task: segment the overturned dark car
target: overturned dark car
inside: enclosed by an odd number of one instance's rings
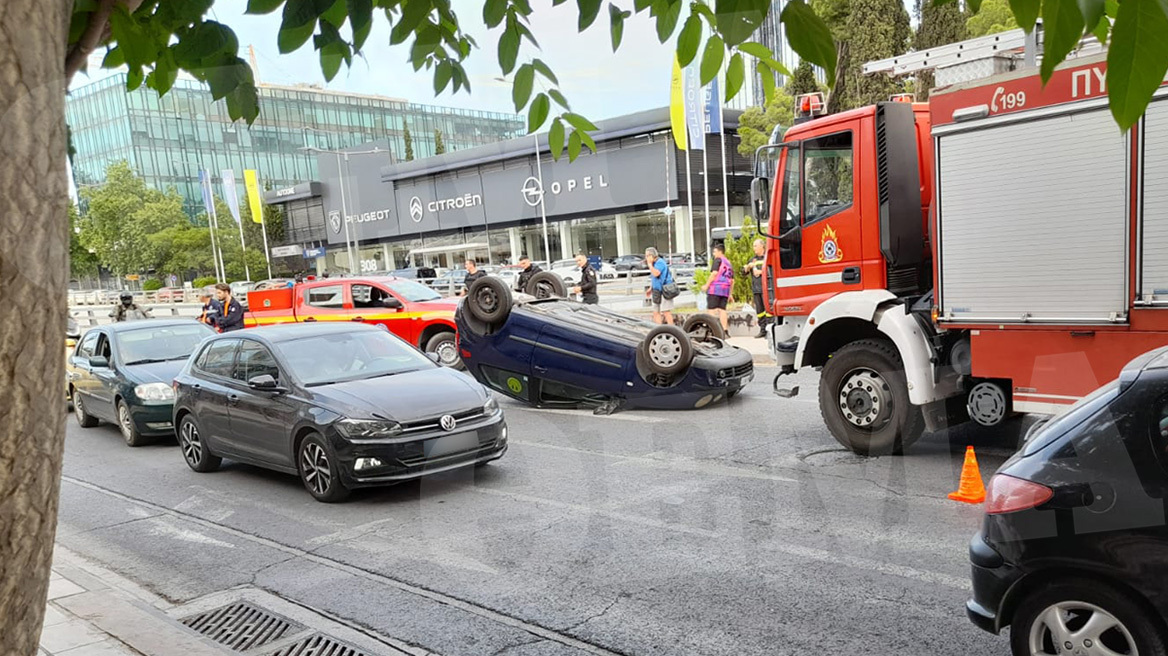
[[[684,409],[701,408],[731,398],[753,379],[753,357],[746,351],[723,341],[717,321],[703,314],[690,319],[691,333],[675,326],[661,326],[563,298],[563,283],[540,273],[528,282],[528,294],[513,295],[502,280],[489,277],[475,281],[455,314],[461,356],[470,373],[481,383],[506,395],[538,407],[594,408],[597,414],[607,414],[621,408]]]

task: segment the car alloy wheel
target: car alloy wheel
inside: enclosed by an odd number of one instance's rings
[[[839,403],[841,412],[846,420],[857,428],[868,430],[878,430],[887,424],[892,417],[893,409],[891,390],[888,384],[879,373],[869,369],[856,369],[846,374],[839,390]]]
[[[438,346],[436,351],[441,365],[447,367],[453,367],[457,366],[460,360],[457,346],[455,342],[446,341],[442,343]]]
[[[1063,601],[1049,606],[1037,617],[1031,627],[1029,638],[1030,656],[1057,656],[1071,654],[1078,656],[1138,656],[1139,652],[1132,634],[1122,622],[1109,612],[1093,604],[1077,601]]]
[[[198,467],[202,462],[204,455],[203,447],[198,430],[194,423],[189,421],[184,423],[181,429],[179,438],[182,451],[185,459],[192,468]]]
[[[99,422],[97,418],[89,415],[85,408],[80,394],[75,389],[72,394],[73,406],[75,416],[80,426],[84,428],[89,428],[97,426]]]
[[[326,496],[332,484],[332,475],[328,457],[321,445],[314,443],[309,443],[302,449],[301,462],[301,469],[304,479],[316,496]]]
[[[135,425],[127,405],[124,401],[118,401],[116,408],[119,428],[127,445],[133,447],[142,445],[145,441],[143,437]]]
[[[657,335],[650,341],[648,351],[653,362],[663,368],[673,368],[682,357],[682,347],[677,337],[671,334],[664,333]]]

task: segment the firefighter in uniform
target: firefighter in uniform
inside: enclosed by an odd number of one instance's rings
[[[773,319],[772,315],[767,310],[763,293],[763,273],[765,265],[765,242],[761,239],[757,239],[753,242],[754,256],[744,267],[744,271],[751,276],[751,281],[753,296],[753,306],[757,313],[759,332],[755,337],[760,338],[766,337],[766,329]]]

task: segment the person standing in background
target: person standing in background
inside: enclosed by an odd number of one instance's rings
[[[588,304],[598,304],[599,300],[597,290],[596,272],[591,266],[586,255],[582,253],[576,256],[575,260],[580,269],[581,274],[579,284],[573,288],[574,293],[579,294],[583,303]]]
[[[646,291],[646,295],[650,297],[653,308],[653,323],[673,325],[674,323],[672,312],[674,304],[672,299],[664,298],[664,285],[673,281],[672,273],[664,258],[660,257],[656,248],[650,247],[645,250],[645,260],[649,267],[651,287]]]
[[[724,254],[724,247],[720,242],[713,246],[714,261],[711,270],[711,276],[702,289],[707,295],[707,309],[717,315],[725,333],[729,336],[729,324],[727,311],[733,280],[733,267]]]
[[[766,330],[771,321],[771,315],[766,306],[763,291],[763,273],[765,265],[765,242],[761,239],[756,239],[753,243],[754,257],[744,266],[744,270],[751,278],[753,300],[752,304],[756,312],[759,331],[755,338],[765,338]]]
[[[214,328],[218,328],[218,321],[222,314],[223,310],[221,303],[213,297],[211,290],[208,288],[202,288],[199,293],[198,297],[203,306],[199,317],[199,321]]]
[[[221,309],[217,327],[220,333],[229,332],[242,329],[244,321],[242,305],[233,296],[229,285],[225,283],[217,283],[215,287]]]
[[[535,274],[543,270],[532,262],[529,256],[524,255],[519,258],[518,262],[521,269],[517,279],[517,289],[522,292],[526,292],[526,288],[529,281]]]

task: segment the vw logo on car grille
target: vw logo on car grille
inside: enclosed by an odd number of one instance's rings
[[[449,415],[445,415],[441,417],[439,422],[442,429],[446,431],[453,431],[456,427],[457,422],[453,416]]]

